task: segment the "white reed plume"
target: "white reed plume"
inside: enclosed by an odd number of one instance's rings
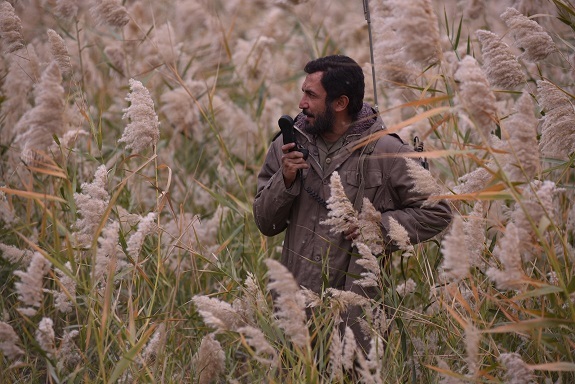
[[[355,336],[352,330],[349,326],[346,326],[344,333],[342,355],[342,362],[344,369],[350,371],[353,369],[356,353],[358,349],[357,340],[356,342]]]
[[[458,101],[472,120],[479,136],[480,140],[487,141],[491,131],[495,128],[495,122],[497,119],[497,112],[496,99],[483,72],[476,61],[472,56],[468,55],[463,58],[459,64],[454,74],[454,78],[459,82],[458,86],[459,92],[457,97]]]
[[[120,0],[92,0],[92,4],[89,11],[92,16],[98,25],[108,25],[112,27],[122,28],[131,20],[125,7],[121,5]]]
[[[481,259],[485,245],[485,225],[483,202],[479,201],[474,204],[473,210],[468,217],[468,218],[464,223],[464,232],[466,236],[467,248],[469,251],[469,257],[471,266],[480,266],[482,260]]]
[[[65,313],[69,313],[72,311],[73,305],[76,299],[76,280],[72,277],[68,276],[68,274],[56,267],[56,274],[58,278],[60,289],[59,291],[54,291],[55,302],[54,305],[60,312]],[[69,273],[73,275],[71,264],[68,260],[64,266],[68,271]]]
[[[105,284],[104,277],[108,276],[110,262],[114,260],[117,262],[117,254],[122,251],[119,247],[119,233],[120,225],[118,221],[113,221],[106,224],[102,231],[102,233],[98,239],[98,248],[96,252],[96,260],[93,272],[93,287],[102,286]],[[120,269],[124,266],[117,263],[115,267],[115,271]]]
[[[490,280],[494,282],[498,288],[503,290],[514,289],[518,289],[523,286],[522,280],[525,276],[522,266],[522,261],[520,251],[520,241],[517,228],[513,223],[509,223],[506,227],[505,235],[499,239],[499,242],[496,246],[493,253],[503,266],[503,270],[493,267],[488,268],[486,274]]]
[[[26,308],[18,308],[18,311],[24,315],[31,316],[35,315],[38,309],[41,306],[43,297],[43,277],[47,274],[51,267],[51,263],[39,252],[35,252],[29,265],[26,271],[15,271],[14,275],[20,277],[20,281],[15,283],[16,292],[21,303],[26,305]]]
[[[62,76],[66,77],[70,75],[72,71],[72,66],[67,48],[63,39],[57,32],[49,28],[47,32],[50,46],[50,50],[53,58],[59,66]]]
[[[238,329],[238,332],[244,336],[247,344],[256,351],[254,358],[260,363],[271,366],[277,366],[279,361],[277,352],[271,344],[269,343],[264,334],[260,329],[250,326],[246,326]]]
[[[72,20],[77,16],[79,7],[75,0],[56,0],[56,3],[54,7],[54,12],[56,16],[65,20]]]
[[[545,112],[545,116],[542,119],[540,143],[540,149],[542,154],[555,158],[566,159],[575,151],[575,112],[571,98],[565,94],[562,90],[547,80],[541,80],[537,82],[538,100],[542,108]]]
[[[200,346],[198,350],[192,359],[192,366],[193,364],[196,379],[198,384],[208,384],[214,382],[223,373],[225,366],[225,354],[220,343],[215,338],[215,334],[210,334],[203,337]]]
[[[361,257],[355,260],[355,263],[363,267],[365,269],[360,274],[361,278],[354,280],[353,283],[365,288],[366,287],[379,287],[381,284],[381,278],[380,265],[378,259],[373,254],[369,247],[363,243],[359,242],[355,244]]]
[[[409,278],[408,280],[403,283],[397,285],[396,290],[396,292],[400,295],[404,296],[408,294],[414,293],[416,291],[417,285],[413,279]]]
[[[27,250],[22,250],[14,246],[5,244],[0,242],[0,250],[2,253],[2,257],[10,263],[13,264],[19,264],[26,265],[30,264],[31,259],[34,252]]]
[[[24,355],[24,351],[17,345],[21,343],[20,339],[12,327],[12,326],[5,322],[0,321],[0,350],[4,356],[5,356],[10,360],[14,360],[20,356]]]
[[[464,225],[463,220],[460,215],[455,215],[453,219],[450,231],[447,233],[442,242],[442,252],[443,256],[442,271],[442,275],[446,280],[457,282],[467,277],[469,273],[470,265],[469,251],[468,251],[466,235],[464,231]]]
[[[0,40],[3,46],[3,51],[6,53],[11,53],[23,48],[24,48],[24,40],[22,34],[22,25],[21,20],[15,13],[13,6],[7,1],[2,1],[0,4]]]
[[[146,364],[150,364],[161,352],[166,340],[166,327],[165,323],[161,323],[156,329],[151,337],[142,351],[141,356],[142,363]]]
[[[334,171],[330,178],[330,187],[331,195],[327,201],[328,213],[328,219],[321,222],[321,224],[333,226],[332,227],[329,232],[338,233],[342,233],[359,228],[359,223],[358,214],[347,196],[346,196],[340,176],[337,171]]]
[[[72,370],[82,359],[79,349],[73,339],[79,335],[79,330],[65,330],[57,352],[57,369],[60,373],[65,368]]]
[[[390,239],[394,242],[399,249],[403,251],[402,256],[405,257],[409,257],[414,254],[414,250],[413,246],[410,241],[408,232],[396,219],[390,216],[389,219],[389,230],[388,235]]]
[[[31,165],[42,160],[45,156],[53,142],[53,135],[60,136],[64,129],[65,95],[65,91],[61,84],[62,78],[58,64],[53,60],[42,74],[40,82],[35,86],[35,107],[28,111],[21,117],[16,126],[15,130],[18,134],[15,140],[16,145],[20,148],[21,154],[20,156],[23,161]]]
[[[458,183],[453,189],[456,194],[466,194],[478,192],[486,187],[491,180],[493,179],[493,175],[484,167],[480,167],[458,178]]]
[[[434,196],[440,195],[442,190],[436,180],[432,175],[430,171],[422,167],[420,163],[408,157],[404,157],[407,164],[408,174],[413,180],[414,184],[410,190],[418,193],[430,195],[426,203],[427,204],[433,204],[433,201],[429,199]]]
[[[515,44],[524,51],[519,57],[531,62],[535,62],[543,60],[550,54],[558,50],[550,35],[536,22],[525,16],[514,8],[508,7],[505,12],[500,15],[501,18],[511,30],[515,40]]]
[[[518,353],[501,353],[497,360],[506,368],[505,377],[505,383],[512,384],[532,384],[536,382],[532,369],[526,364]]]
[[[331,378],[331,382],[343,382],[343,342],[339,335],[339,332],[336,328],[331,335],[331,340],[329,346],[329,362],[328,369],[330,373]]]
[[[37,329],[35,334],[35,338],[38,343],[40,347],[46,354],[49,358],[54,356],[56,351],[55,342],[55,333],[53,327],[53,320],[45,316],[40,322]]]
[[[481,333],[472,323],[468,323],[465,327],[466,362],[469,373],[469,375],[473,377],[477,374],[480,367],[479,352],[481,337]]]
[[[381,84],[410,84],[418,72],[416,66],[412,63],[408,63],[409,58],[405,57],[401,39],[399,39],[397,29],[391,28],[391,24],[395,18],[392,5],[385,1],[370,2],[373,31],[374,55],[374,60],[376,69],[377,81]]]
[[[389,18],[390,24],[388,27],[397,31],[397,37],[400,41],[403,48],[406,61],[410,60],[421,65],[427,65],[436,63],[440,60],[441,52],[438,22],[431,0],[416,0],[407,2],[400,0],[385,0],[391,9],[393,17]]]
[[[129,119],[129,123],[125,128],[122,136],[119,142],[126,143],[126,148],[131,149],[135,152],[139,153],[150,147],[155,147],[158,141],[160,133],[159,130],[159,121],[154,109],[154,103],[147,88],[146,89],[140,81],[133,79],[129,79],[130,92],[126,98],[130,103],[130,106],[124,110],[124,119]]]
[[[110,197],[107,188],[107,171],[105,165],[100,165],[95,172],[93,181],[90,183],[82,183],[81,188],[81,193],[75,193],[74,198],[79,216],[75,224],[76,232],[76,240],[79,246],[85,247],[91,244],[96,231],[99,226],[108,205]]]
[[[306,324],[307,320],[305,309],[305,300],[297,283],[293,276],[286,267],[276,260],[270,259],[265,259],[264,262],[268,269],[267,275],[270,281],[267,286],[269,290],[274,290],[276,294],[275,303],[276,310],[275,315],[275,322],[285,333],[296,346],[303,348],[309,344],[310,340],[309,330]]]
[[[227,302],[206,296],[201,295],[197,295],[192,298],[192,300],[196,306],[198,312],[202,317],[205,323],[210,326],[215,328],[219,331],[235,331],[240,327],[244,325],[244,321],[233,307]]]
[[[363,200],[363,204],[360,212],[358,216],[358,226],[359,236],[353,242],[361,242],[367,245],[371,250],[373,254],[380,254],[384,251],[384,246],[382,233],[381,214],[373,205],[370,200],[364,197]]]
[[[370,350],[368,354],[358,353],[357,356],[357,363],[356,369],[361,379],[360,379],[362,383],[371,384],[383,384],[381,373],[383,365],[382,359],[384,352],[384,340],[380,337],[375,337],[370,340]]]
[[[325,291],[329,296],[329,303],[331,307],[335,312],[337,317],[338,315],[346,311],[349,307],[354,306],[367,306],[370,304],[370,300],[367,298],[351,291],[343,290],[333,288],[329,288]]]
[[[506,89],[515,87],[525,82],[526,78],[521,66],[517,59],[510,50],[509,46],[503,42],[499,36],[491,31],[483,30],[479,30],[475,33],[480,43],[483,56],[483,69],[491,86]]]
[[[509,181],[516,182],[527,182],[535,178],[540,169],[540,159],[538,151],[532,150],[538,146],[537,135],[537,131],[538,121],[534,114],[534,105],[531,97],[528,92],[524,92],[515,104],[515,112],[506,119],[501,122],[502,135],[508,145],[507,150],[509,154],[506,159],[503,169],[507,176]]]
[[[146,216],[142,218],[138,224],[137,231],[131,235],[127,242],[127,250],[128,254],[133,260],[138,262],[142,247],[147,236],[156,232],[158,228],[155,221],[157,216],[155,212],[149,212]]]

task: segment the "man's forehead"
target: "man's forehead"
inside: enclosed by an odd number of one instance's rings
[[[322,84],[321,83],[321,79],[323,75],[323,72],[313,72],[315,73],[308,74],[304,80],[302,87],[303,90],[312,89],[316,91],[325,91]]]

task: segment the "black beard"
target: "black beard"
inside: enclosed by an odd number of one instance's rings
[[[315,116],[315,120],[313,124],[306,122],[303,128],[305,132],[314,135],[319,135],[327,132],[331,132],[333,125],[335,121],[335,115],[332,106],[327,103],[325,113]]]

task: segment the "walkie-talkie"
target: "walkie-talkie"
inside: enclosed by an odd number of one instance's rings
[[[279,126],[283,137],[283,141],[284,145],[290,143],[295,143],[296,145],[289,151],[298,151],[302,153],[304,157],[304,160],[306,160],[309,154],[309,151],[298,143],[297,142],[295,137],[294,122],[291,116],[287,115],[282,115],[278,121]]]

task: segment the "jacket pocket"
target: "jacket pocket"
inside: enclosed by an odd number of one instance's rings
[[[364,176],[365,180],[364,188],[368,189],[369,188],[373,188],[381,186],[383,182],[383,176],[380,170],[371,170],[373,171],[368,170]],[[359,188],[360,182],[360,174],[355,171],[346,171],[345,179],[348,184],[356,188]]]

